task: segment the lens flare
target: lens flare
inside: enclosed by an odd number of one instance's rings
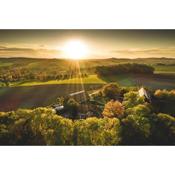
[[[76,40],[71,40],[73,41],[69,41],[68,44],[67,42],[63,48],[63,51],[66,58],[67,56],[67,58],[76,60],[83,59],[86,57],[87,57],[88,53],[88,49],[86,45],[82,41]]]

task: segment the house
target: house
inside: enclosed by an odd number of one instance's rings
[[[64,107],[65,106],[61,105],[55,104],[57,105],[52,105],[53,109],[53,110],[55,113],[59,113],[63,111]]]
[[[149,102],[151,102],[151,98],[149,93],[146,91],[148,90],[146,90],[142,87],[141,87],[138,92],[138,93],[140,97],[144,97],[146,101],[147,100]]]

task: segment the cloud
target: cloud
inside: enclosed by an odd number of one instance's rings
[[[60,50],[48,49],[43,48],[45,47],[41,48],[41,47],[37,49],[30,48],[16,47],[10,47],[0,46],[0,57],[44,57],[48,58],[59,57],[59,55],[61,52]]]
[[[0,46],[0,49],[6,49],[6,47],[4,46]]]
[[[114,50],[111,52],[119,56],[134,57],[175,57],[175,47],[169,47],[165,48],[159,48],[143,49],[130,49],[118,50]]]

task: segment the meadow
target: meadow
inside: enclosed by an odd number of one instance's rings
[[[72,92],[76,92],[85,88],[88,91],[97,89],[107,83],[113,82],[117,82],[120,86],[124,86],[128,87],[133,86],[139,87],[141,86],[145,86],[152,89],[175,89],[175,59],[165,58],[158,58],[136,59],[117,59],[113,58],[97,60],[98,59],[86,60],[82,60],[78,62],[73,61],[69,60],[55,59],[42,59],[20,58],[0,58],[0,74],[10,71],[14,69],[22,69],[41,75],[43,72],[47,74],[53,74],[59,73],[63,74],[72,70],[79,68],[79,71],[88,74],[84,77],[69,77],[65,79],[53,80],[23,80],[11,82],[8,87],[3,86],[3,87],[0,87],[0,111],[4,111],[13,110],[19,108],[32,108],[42,106],[46,106],[52,103],[58,97],[67,95]],[[115,65],[121,63],[144,63],[153,66],[155,69],[155,75],[130,75],[132,74],[115,75],[100,77],[96,75],[95,68],[98,66],[106,66]],[[0,84],[2,86],[2,81]]]

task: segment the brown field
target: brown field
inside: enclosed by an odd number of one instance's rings
[[[81,84],[64,84],[62,85],[51,85],[39,86],[41,85],[36,86],[16,87],[10,87],[0,88],[0,111],[6,111],[15,110],[19,108],[33,108],[43,106],[47,106],[51,104],[55,101],[57,97],[69,95],[67,94],[83,90],[83,88]],[[97,89],[103,85],[95,84],[85,84],[84,87],[86,91]]]

